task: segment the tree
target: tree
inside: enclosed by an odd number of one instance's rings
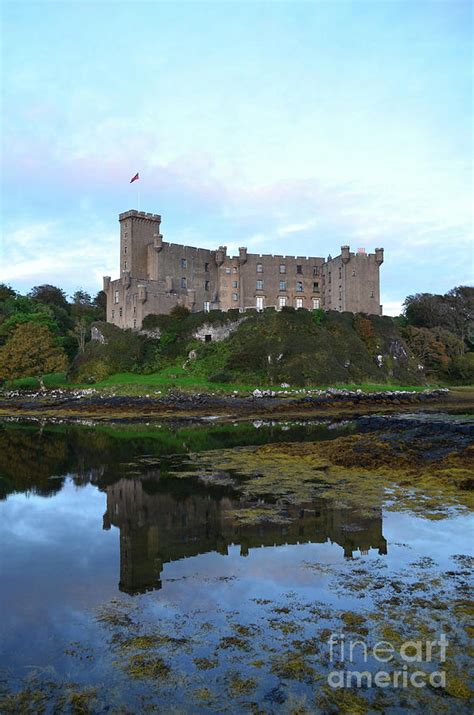
[[[72,334],[77,341],[80,355],[84,353],[86,341],[87,337],[90,332],[90,322],[85,319],[87,318],[81,317],[76,320]]]
[[[43,284],[45,285],[36,286],[32,288],[28,295],[33,300],[37,302],[53,306],[68,311],[69,307],[65,292],[59,288],[49,284]]]
[[[8,299],[9,298],[13,298],[17,295],[15,290],[13,289],[8,285],[4,283],[0,283],[0,302],[2,302]]]
[[[427,293],[421,293],[407,296],[404,302],[404,313],[407,319],[409,325],[422,328],[430,328],[438,326],[442,326],[449,329],[449,318],[447,321],[447,303],[442,295],[438,295]]]
[[[410,348],[423,365],[429,371],[443,371],[447,370],[450,364],[451,360],[446,351],[446,347],[443,341],[430,330],[427,328],[419,328],[410,326],[405,329],[405,337]]]
[[[474,288],[469,286],[458,286],[449,291],[446,296],[450,303],[452,309],[454,328],[453,332],[465,341],[469,349],[474,348]]]
[[[67,359],[63,349],[56,345],[54,336],[47,326],[30,322],[19,325],[4,346],[0,348],[0,380],[11,380],[23,377],[40,377],[45,374],[66,371],[68,364]]]
[[[106,319],[107,297],[105,292],[101,290],[96,295],[93,301],[93,306],[95,310],[96,314],[95,320],[100,321],[105,321]]]
[[[78,290],[74,292],[73,297],[72,295],[74,305],[91,306],[92,302],[90,294],[82,289],[78,289]]]
[[[463,340],[471,349],[474,342],[474,288],[466,286],[457,286],[444,295],[436,295],[428,293],[422,293],[408,296],[404,303],[404,313],[408,324],[420,328],[444,328]]]
[[[36,323],[45,325],[55,334],[59,334],[60,330],[51,307],[34,301],[26,296],[17,295],[8,298],[0,304],[0,344],[5,342],[12,334],[20,323]]]

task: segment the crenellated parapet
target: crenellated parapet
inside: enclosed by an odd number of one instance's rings
[[[146,220],[147,221],[151,221],[154,223],[161,223],[161,215],[134,210],[129,210],[120,214],[119,215],[119,221],[123,221],[130,218]]]

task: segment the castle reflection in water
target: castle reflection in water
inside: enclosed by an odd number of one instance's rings
[[[160,577],[165,563],[209,552],[217,552],[225,555],[230,545],[240,545],[241,556],[247,556],[251,548],[303,543],[337,543],[343,550],[344,556],[350,558],[357,550],[362,554],[368,553],[369,549],[377,549],[379,554],[387,554],[387,543],[382,532],[382,509],[371,511],[369,515],[345,508],[339,508],[322,499],[306,504],[288,507],[288,523],[241,524],[236,516],[237,510],[250,507],[249,502],[227,496],[217,496],[207,492],[178,494],[153,489],[153,484],[159,484],[159,473],[155,472],[151,479],[122,479],[106,487],[107,507],[104,517],[104,530],[114,526],[120,529],[120,590],[132,595],[161,588]]]

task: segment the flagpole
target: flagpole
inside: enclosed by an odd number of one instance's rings
[[[137,197],[138,211],[140,211],[140,195],[139,180],[137,183]]]

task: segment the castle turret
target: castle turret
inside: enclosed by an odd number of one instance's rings
[[[153,243],[154,249],[158,252],[162,251],[163,245],[163,237],[161,233],[155,232],[153,236]]]
[[[239,263],[242,265],[246,263],[247,261],[247,248],[245,247],[240,247],[239,250]]]
[[[383,263],[384,259],[384,249],[382,248],[375,248],[375,259],[377,264],[380,265]]]
[[[223,263],[226,257],[227,253],[227,247],[225,246],[220,246],[216,252],[215,258],[217,266],[221,266]]]
[[[341,246],[341,255],[342,261],[345,265],[346,264],[350,261],[350,246],[348,245],[345,245]]]
[[[111,277],[109,276],[104,276],[103,279],[103,290],[106,294],[108,290],[110,285],[111,279]]]

